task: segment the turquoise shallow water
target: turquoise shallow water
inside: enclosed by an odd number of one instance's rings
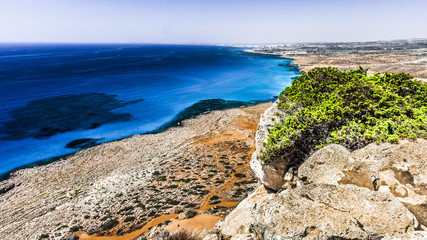
[[[290,85],[293,78],[299,75],[297,69],[287,66],[291,60],[244,53],[242,48],[210,46],[156,45],[0,45],[0,175],[17,168],[43,160],[71,153],[79,149],[103,142],[115,140],[131,135],[164,129],[175,124],[181,119],[190,117],[206,110],[220,109],[239,106],[261,101],[268,101],[279,95],[281,90]]]

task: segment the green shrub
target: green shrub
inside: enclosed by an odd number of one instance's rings
[[[74,226],[70,228],[70,232],[75,232],[79,231],[81,227],[79,226]]]
[[[263,162],[270,163],[282,159],[292,159],[289,167],[301,164],[313,151],[326,145],[334,143],[343,145],[352,150],[361,148],[372,142],[388,142],[395,143],[402,139],[427,138],[427,86],[406,73],[389,73],[366,76],[367,69],[360,68],[356,70],[341,71],[336,68],[329,67],[327,68],[315,68],[295,79],[290,87],[286,88],[280,95],[278,101],[278,106],[284,113],[280,121],[270,130],[269,137],[264,144],[265,149],[262,154]]]
[[[119,224],[119,221],[116,219],[111,219],[107,221],[103,224],[102,224],[101,228],[104,230],[108,230],[113,228]]]
[[[130,222],[135,220],[135,217],[131,216],[129,216],[125,218],[124,221],[125,222]]]
[[[160,178],[159,176],[157,180],[160,181],[166,181],[166,176],[160,176]]]
[[[177,205],[181,203],[179,200],[175,200],[168,198],[167,198],[165,202],[166,204]]]
[[[195,208],[197,205],[193,203],[190,203],[185,206],[188,208]]]
[[[215,195],[211,197],[210,200],[218,200],[219,198],[219,196]]]
[[[49,235],[47,234],[41,234],[39,238],[40,239],[44,239],[49,238]]]
[[[135,209],[134,208],[133,206],[128,206],[126,207],[125,207],[119,210],[119,213],[125,212],[131,210]]]
[[[235,175],[234,173],[235,177],[240,178],[244,178],[247,176],[245,174],[239,173],[235,173]]]

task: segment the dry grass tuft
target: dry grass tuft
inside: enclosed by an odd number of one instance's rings
[[[176,232],[172,234],[168,237],[168,240],[196,240],[196,237],[190,232],[186,230],[181,230],[183,231]]]

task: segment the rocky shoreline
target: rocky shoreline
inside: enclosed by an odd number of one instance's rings
[[[79,236],[103,235],[108,236],[123,236],[142,228],[152,220],[161,216],[170,215],[172,219],[180,214],[180,218],[191,217],[191,211],[223,217],[241,200],[256,187],[256,180],[249,166],[250,157],[255,147],[253,141],[260,116],[272,103],[264,103],[253,106],[210,112],[182,122],[181,127],[171,128],[164,132],[155,134],[136,135],[118,141],[102,144],[78,152],[62,160],[43,166],[18,170],[12,173],[8,179],[0,183],[0,208],[1,214],[0,239],[75,239]],[[146,232],[146,237],[169,224],[170,220],[167,219]]]
[[[297,169],[289,169],[286,162],[264,163],[260,157],[269,130],[275,123],[280,113],[276,103],[265,103],[246,107],[210,112],[182,122],[181,126],[156,134],[137,135],[117,141],[103,144],[78,152],[62,160],[47,165],[15,171],[8,180],[0,182],[0,239],[73,239],[102,240],[151,239],[168,240],[169,233],[193,227],[197,239],[209,240],[314,239],[427,239],[427,139],[417,139],[413,141],[402,140],[397,144],[384,143],[380,144],[373,143],[352,152],[340,145],[329,145],[315,152]],[[366,54],[366,48],[357,53],[351,51],[354,47],[349,47],[348,52],[335,52],[329,45],[325,47],[303,45],[292,50],[262,50],[255,53],[281,53],[284,57],[296,59],[295,64],[305,71],[315,66],[332,65],[345,69],[355,67],[359,63],[352,58]],[[424,55],[425,48],[417,48],[411,56],[398,58],[412,51],[405,49],[391,54],[378,48],[366,61],[373,66],[371,73],[380,72],[389,64],[402,66],[422,79],[425,69],[412,58]],[[340,54],[340,61],[331,61]],[[317,52],[306,52],[314,47]]]
[[[372,143],[361,149],[351,152],[344,147],[336,144],[329,145],[315,152],[297,169],[286,171],[286,162],[266,164],[259,157],[263,148],[262,144],[267,138],[267,129],[274,125],[274,116],[280,111],[275,102],[263,115],[259,124],[256,137],[256,149],[251,160],[251,167],[261,184],[226,217],[224,221],[220,221],[214,229],[201,233],[206,239],[357,239],[427,239],[427,139],[417,139],[413,141],[402,140],[397,144],[384,143],[380,144]]]

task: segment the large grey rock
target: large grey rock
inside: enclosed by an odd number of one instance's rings
[[[351,155],[355,160],[367,166],[377,178],[378,191],[391,193],[409,209],[417,218],[422,225],[427,226],[427,140],[423,139],[418,139],[414,141],[403,140],[396,144],[385,143],[378,145],[374,143],[352,153]]]
[[[261,118],[256,137],[256,149],[251,160],[251,167],[262,184],[268,188],[278,190],[277,194],[256,191],[238,205],[218,227],[224,236],[233,240],[242,239],[328,239],[332,238],[359,239],[378,239],[384,237],[388,239],[425,239],[427,222],[427,140],[419,139],[412,141],[403,140],[396,144],[385,143],[381,144],[373,143],[359,150],[352,152],[342,146],[333,144],[321,149],[313,154],[299,167],[297,176],[286,172],[289,163],[286,159],[270,164],[264,164],[260,157],[264,142],[268,136],[268,129],[273,127],[277,118],[276,113],[280,113],[275,102]]]
[[[343,185],[317,184],[313,183],[292,189],[288,189],[276,194],[261,193],[257,190],[240,203],[225,219],[223,223],[218,223],[217,227],[221,229],[223,235],[232,239],[242,239],[246,236],[255,239],[308,239],[338,237],[348,239],[378,239],[384,236],[392,236],[398,234],[404,234],[415,230],[419,226],[416,218],[398,201],[391,194],[373,191],[352,185]]]
[[[283,178],[286,169],[289,161],[277,161],[271,164],[264,164],[261,158],[261,151],[264,149],[263,144],[268,138],[269,129],[273,127],[279,119],[278,114],[285,114],[279,110],[276,102],[269,107],[261,117],[258,125],[255,139],[256,149],[252,156],[250,163],[250,166],[253,171],[262,184],[267,187],[274,190],[279,190],[285,182]]]
[[[401,140],[398,144],[385,143],[381,144],[372,143],[361,149],[350,153],[345,147],[338,145],[330,145],[323,148],[314,153],[307,161],[302,164],[298,170],[298,177],[309,182],[333,184],[337,185],[342,184],[351,184],[370,189],[390,193],[405,205],[407,209],[413,213],[422,225],[427,226],[427,140],[423,139],[418,139],[414,141]]]
[[[167,230],[165,230],[161,231],[161,232],[157,234],[156,239],[157,240],[166,240],[168,239],[170,234],[169,233]]]
[[[372,190],[376,189],[377,179],[372,171],[370,171],[367,165],[359,161],[355,161],[351,155],[351,152],[346,148],[340,145],[333,144],[325,147],[317,151],[308,158],[298,169],[298,177],[304,181],[337,185],[342,184],[351,184],[362,187],[365,187]]]

